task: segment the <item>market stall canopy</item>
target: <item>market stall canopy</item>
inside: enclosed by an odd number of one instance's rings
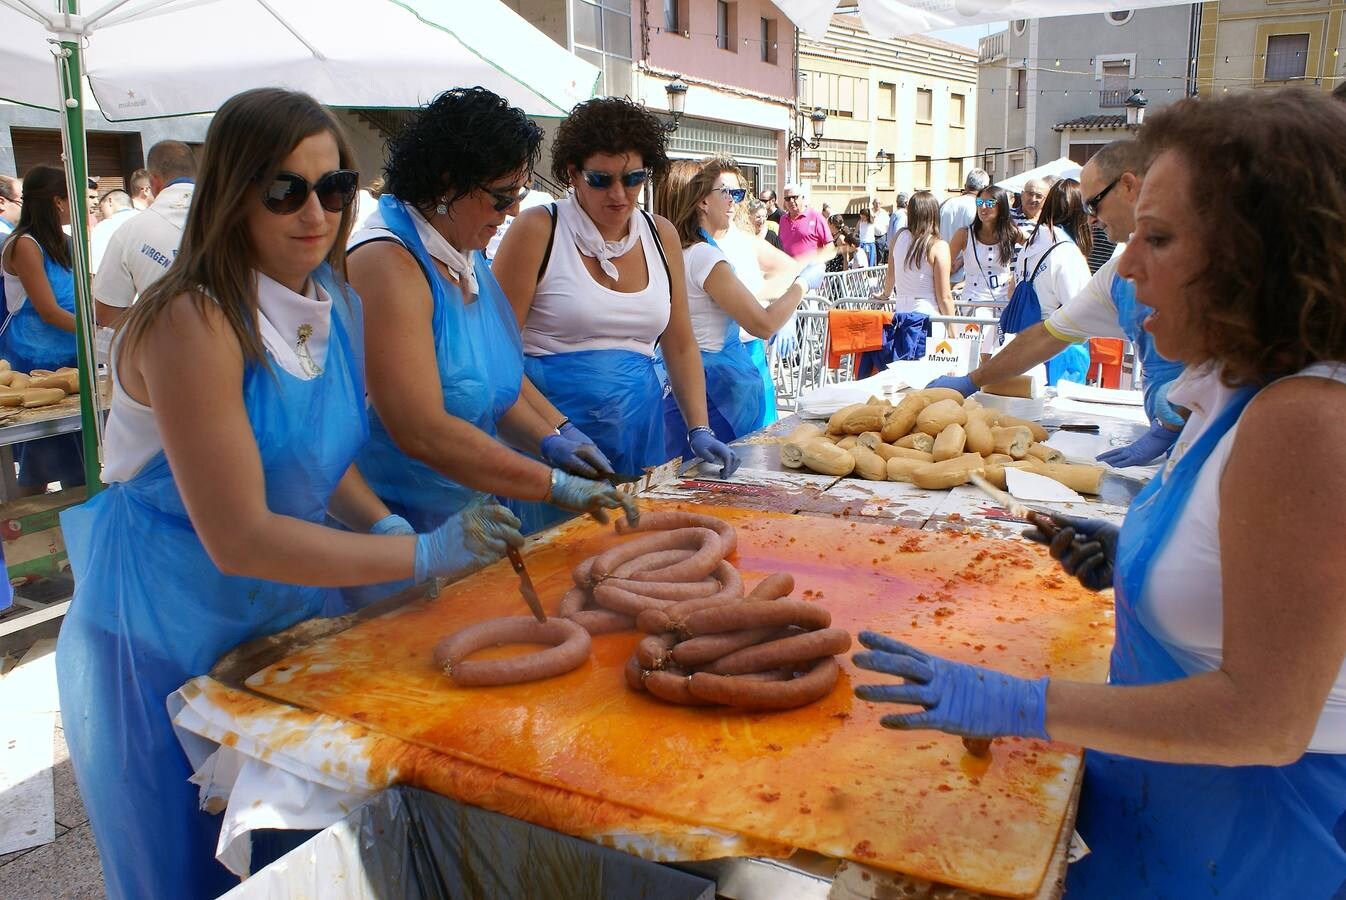
[[[452,86],[482,85],[533,115],[562,116],[575,104],[593,97],[601,70],[571,54],[498,0],[323,0],[102,0],[80,15],[58,13],[52,0],[0,0],[0,99],[52,110],[61,109],[61,90],[53,66],[50,40],[79,40],[83,46],[84,73],[98,105],[109,120],[120,121],[215,111],[229,96],[254,87],[279,86],[306,91],[325,104],[340,107],[416,107]]]
[[[1180,4],[1172,0],[1126,0],[1119,2],[1104,0],[858,0],[858,10],[868,32],[879,39],[924,33],[954,27],[1017,19],[1041,18],[1097,12],[1120,11]],[[857,0],[774,0],[776,6],[801,30],[814,39],[823,37],[835,11],[854,11]]]
[[[997,186],[1014,193],[1020,192],[1029,180],[1051,177],[1059,179],[1068,178],[1079,180],[1082,168],[1081,164],[1066,157],[1062,157],[996,183]]]

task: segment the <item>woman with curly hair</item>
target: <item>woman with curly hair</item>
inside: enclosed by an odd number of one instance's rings
[[[542,139],[541,129],[497,95],[480,87],[447,91],[415,113],[388,143],[383,191],[378,208],[350,240],[348,267],[352,284],[364,300],[367,387],[372,408],[370,440],[357,463],[377,495],[416,529],[431,528],[481,495],[547,502],[574,512],[624,507],[634,516],[634,503],[598,478],[613,471],[600,450],[524,378],[522,346],[509,304],[481,251],[527,192]]]
[[[1136,226],[1116,271],[1134,282],[1137,299],[1153,310],[1144,325],[1162,354],[1187,365],[1170,397],[1192,411],[1170,461],[1133,502],[1123,526],[1058,516],[1050,552],[1089,589],[1115,588],[1116,632],[1108,683],[1085,683],[1023,671],[1009,674],[935,656],[866,631],[856,665],[901,676],[906,683],[860,686],[863,699],[917,705],[922,710],[883,717],[888,728],[933,728],[980,739],[1015,735],[1088,747],[1078,829],[1093,852],[1068,870],[1068,897],[1341,897],[1346,888],[1346,569],[1335,549],[1346,526],[1346,481],[1339,449],[1346,444],[1346,116],[1346,108],[1319,92],[1287,89],[1181,101],[1148,118],[1138,137],[1149,163],[1136,208]]]
[[[761,373],[740,334],[743,328],[758,340],[772,337],[789,319],[804,297],[804,284],[798,279],[780,296],[764,307],[740,277],[720,242],[738,234],[732,216],[746,194],[739,171],[730,159],[711,158],[700,163],[677,161],[674,166],[683,168],[660,181],[656,196],[658,208],[665,211],[678,232],[686,266],[686,287],[691,321],[703,362],[710,425],[717,438],[727,443],[761,428],[768,400],[774,405],[774,390],[769,398],[764,391]],[[686,425],[671,397],[664,398],[669,455],[690,453],[684,438]],[[762,281],[755,257],[749,263]]]
[[[683,255],[677,230],[666,219],[643,212],[636,201],[649,180],[663,177],[669,166],[662,125],[650,112],[626,99],[600,98],[577,105],[558,129],[552,151],[552,175],[572,191],[555,205],[527,210],[514,222],[502,243],[493,267],[521,325],[527,375],[549,400],[596,441],[618,472],[635,474],[666,460],[660,381],[655,368],[655,345],[661,349],[674,397],[690,429],[687,436],[694,456],[718,466],[721,477],[730,477],[738,466],[738,456],[715,435],[709,425],[701,360],[688,313]]]

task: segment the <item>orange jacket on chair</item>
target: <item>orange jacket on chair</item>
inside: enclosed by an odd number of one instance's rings
[[[827,353],[827,368],[836,368],[840,366],[842,356],[880,349],[884,346],[883,326],[892,320],[892,313],[884,310],[834,310],[829,310],[828,319],[829,335]]]

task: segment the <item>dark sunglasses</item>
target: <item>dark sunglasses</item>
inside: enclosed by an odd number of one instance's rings
[[[729,197],[733,203],[741,203],[744,199],[746,195],[746,189],[733,189],[720,187],[715,189],[718,193]]]
[[[1120,174],[1102,190],[1098,194],[1084,202],[1084,208],[1087,214],[1093,216],[1097,216],[1099,206],[1108,193],[1120,182]]]
[[[527,196],[530,190],[529,186],[525,184],[521,187],[511,191],[500,191],[481,185],[480,189],[493,199],[493,207],[496,212],[505,212],[515,205],[523,201]]]
[[[584,170],[582,174],[585,182],[592,188],[602,190],[610,188],[617,179],[626,188],[637,188],[648,180],[650,173],[648,169],[643,168],[624,173],[618,177],[612,173],[589,170]]]
[[[275,214],[286,215],[298,212],[305,204],[311,191],[317,195],[320,204],[326,211],[337,213],[344,211],[353,201],[358,189],[359,173],[353,170],[334,170],[323,175],[311,186],[303,176],[291,172],[279,171],[269,185],[264,185],[261,199],[266,208]]]

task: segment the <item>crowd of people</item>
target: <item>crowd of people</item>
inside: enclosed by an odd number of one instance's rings
[[[244,92],[219,108],[200,155],[171,140],[152,147],[144,178],[102,198],[93,289],[112,389],[102,476],[109,488],[61,517],[77,588],[58,646],[58,678],[72,760],[113,897],[218,895],[235,883],[214,857],[219,821],[201,810],[163,702],[232,647],[314,616],[344,613],[409,584],[458,577],[497,559],[527,533],[573,514],[639,516],[632,499],[612,485],[681,454],[730,479],[740,463],[731,443],[775,420],[766,343],[788,323],[825,268],[885,265],[881,293],[901,313],[952,315],[956,282],[965,303],[1018,312],[1016,336],[971,373],[935,380],[964,394],[1044,363],[1057,378],[1077,377],[1085,339],[1123,336],[1136,344],[1152,426],[1139,442],[1104,455],[1115,466],[1168,458],[1120,530],[1096,520],[1058,519],[1058,533],[1035,535],[1090,588],[1117,586],[1117,640],[1109,686],[1026,679],[950,661],[868,631],[855,664],[904,680],[856,688],[863,699],[922,707],[885,718],[888,727],[1059,739],[1091,748],[1080,828],[1095,853],[1070,871],[1080,896],[1141,896],[1157,884],[1186,897],[1271,870],[1314,893],[1345,884],[1346,625],[1337,609],[1346,574],[1304,536],[1336,533],[1346,488],[1333,454],[1346,412],[1346,317],[1337,288],[1346,229],[1346,107],[1306,91],[1179,103],[1152,117],[1137,138],[1103,147],[1075,180],[1029,181],[1015,201],[979,169],[943,204],[928,190],[864,206],[855,229],[811,207],[804,184],[756,196],[733,159],[670,160],[660,120],[626,98],[580,103],[552,135],[550,173],[566,195],[523,209],[544,144],[541,128],[490,90],[450,89],[413,114],[388,143],[377,206],[355,227],[361,175],[338,121],[308,95],[275,88]],[[65,174],[39,166],[18,180],[0,178],[1,259],[8,317],[0,348],[16,369],[73,366],[74,298]],[[72,478],[80,459],[49,450],[20,462],[31,484]],[[1090,274],[1098,225],[1117,250]],[[1214,196],[1202,186],[1211,171],[1224,183]],[[511,218],[492,259],[483,252]]]

